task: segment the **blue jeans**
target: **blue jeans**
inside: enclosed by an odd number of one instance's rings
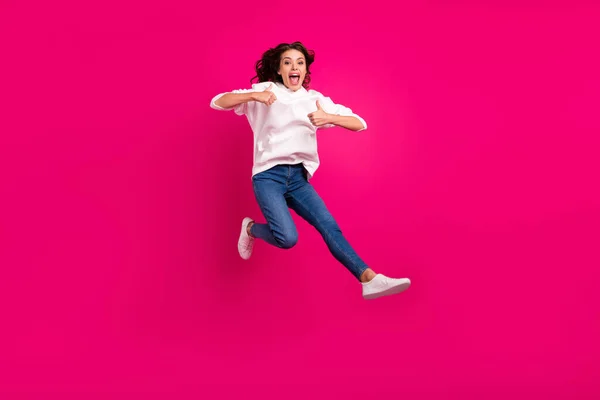
[[[368,267],[362,259],[357,255],[343,235],[340,228],[311,184],[307,181],[307,173],[302,164],[288,165],[277,165],[252,177],[254,193],[260,208],[267,222],[266,224],[254,223],[250,230],[252,236],[259,238],[274,246],[285,249],[289,249],[297,243],[298,233],[289,210],[291,209],[317,229],[324,239],[332,255],[340,262],[358,279]]]

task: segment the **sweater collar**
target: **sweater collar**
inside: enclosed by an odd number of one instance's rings
[[[276,85],[282,90],[292,95],[297,95],[302,94],[307,92],[307,91],[303,86],[299,89],[296,91],[294,91],[286,87],[285,84],[284,84],[280,82],[276,82]]]

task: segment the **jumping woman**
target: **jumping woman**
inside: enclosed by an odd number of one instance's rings
[[[395,279],[376,272],[360,258],[343,235],[341,230],[321,198],[309,182],[320,164],[317,149],[317,129],[337,126],[357,132],[367,129],[367,123],[349,108],[334,102],[316,90],[308,90],[310,79],[310,67],[314,60],[314,51],[306,49],[301,42],[283,43],[266,51],[255,64],[256,74],[250,81],[259,80],[249,89],[241,89],[216,95],[209,104],[213,109],[226,111],[233,110],[238,115],[246,115],[254,135],[254,152],[252,173],[253,191],[266,223],[258,223],[249,217],[243,218],[238,244],[238,252],[244,260],[250,259],[256,238],[279,248],[288,249],[297,244],[298,234],[289,209],[293,210],[316,229],[322,236],[332,255],[353,274],[362,285],[362,295],[366,300],[399,293],[409,288],[411,281],[407,278]]]

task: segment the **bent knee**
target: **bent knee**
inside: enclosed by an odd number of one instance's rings
[[[277,239],[278,246],[283,249],[290,249],[296,245],[298,241],[298,237],[297,233],[289,233],[291,234],[287,234],[282,237]]]

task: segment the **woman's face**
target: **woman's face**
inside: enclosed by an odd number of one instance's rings
[[[287,88],[295,91],[301,88],[306,74],[306,61],[302,52],[294,49],[290,49],[281,54],[280,65],[278,72],[282,77],[283,82]]]

